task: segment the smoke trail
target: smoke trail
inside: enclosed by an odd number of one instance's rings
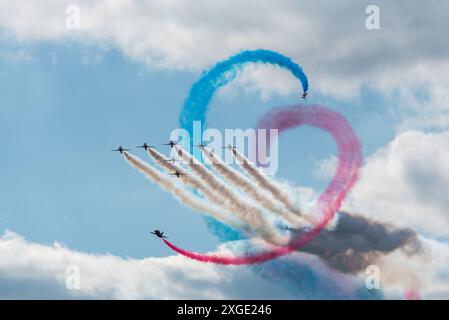
[[[404,299],[407,300],[421,300],[421,297],[419,292],[413,289],[408,289],[410,290],[406,290],[406,292],[404,294]]]
[[[355,182],[362,161],[361,146],[350,124],[339,114],[318,105],[305,106],[301,105],[293,105],[295,106],[273,108],[260,119],[258,123],[258,128],[269,129],[278,129],[279,133],[295,128],[301,125],[308,124],[328,131],[336,141],[342,137],[349,137],[353,135],[353,139],[347,141],[343,141],[338,146],[338,163],[337,171],[342,170],[335,174],[334,178],[326,190],[322,195],[324,201],[322,203],[332,202],[338,199],[342,200],[340,192],[341,188],[346,188],[347,182],[345,178]],[[334,118],[335,123],[329,123],[330,118]]]
[[[203,147],[202,150],[214,169],[228,181],[247,193],[253,199],[271,212],[274,212],[280,215],[289,222],[295,226],[302,222],[302,219],[301,219],[284,208],[283,208],[282,204],[277,204],[272,201],[269,195],[256,186],[245,176],[223,162],[219,157],[215,157],[207,147]]]
[[[251,206],[243,201],[240,197],[230,190],[220,181],[202,164],[197,162],[193,157],[180,147],[175,146],[182,154],[183,159],[189,162],[191,167],[196,173],[200,177],[202,181],[189,174],[185,174],[179,167],[171,163],[164,161],[165,157],[154,149],[148,149],[149,154],[157,163],[167,170],[175,171],[176,170],[184,174],[179,177],[181,182],[197,190],[205,196],[210,201],[216,205],[220,206],[233,213],[240,219],[248,224],[257,235],[270,242],[278,244],[285,244],[288,240],[276,233],[276,232],[258,209]]]
[[[180,202],[194,210],[209,214],[218,220],[219,220],[234,227],[242,227],[234,220],[229,218],[227,214],[216,207],[211,205],[204,201],[196,198],[194,195],[178,187],[168,178],[137,157],[134,156],[125,151],[123,154],[125,159],[136,169],[145,175],[150,180],[174,195]]]
[[[183,183],[195,189],[200,192],[212,202],[219,206],[223,206],[226,199],[222,192],[216,192],[216,188],[211,188],[211,186],[204,183],[191,175],[187,174],[183,171],[177,166],[167,161],[164,161],[165,157],[161,154],[155,150],[149,149],[148,151],[150,155],[155,161],[159,165],[168,171],[173,172],[177,170],[183,175],[180,175],[179,180]],[[210,174],[204,166],[202,169],[196,172],[200,178],[202,174]],[[227,209],[235,209],[235,206],[229,206],[228,204]],[[208,183],[208,180],[203,178],[204,182]],[[180,148],[178,149],[184,153],[186,152]],[[191,160],[191,159],[188,155],[186,159]]]
[[[157,164],[163,168],[168,172],[173,172],[177,171],[183,174],[179,176],[179,180],[184,184],[188,186],[193,188],[204,195],[209,201],[218,206],[223,206],[223,196],[219,193],[209,187],[193,176],[189,174],[187,174],[176,165],[169,162],[165,161],[165,157],[157,151],[152,149],[148,149],[148,153],[154,160]]]
[[[260,187],[270,192],[272,196],[286,206],[290,210],[296,214],[303,217],[308,218],[297,208],[294,205],[287,194],[282,191],[282,187],[280,186],[274,181],[268,178],[261,173],[258,168],[251,163],[247,158],[236,149],[232,149],[232,153],[236,160],[238,164],[247,174],[253,178]],[[315,221],[309,221],[313,223]]]
[[[227,189],[225,185],[212,174],[203,164],[198,161],[189,153],[187,151],[176,145],[175,144],[174,148],[186,163],[188,163],[191,169],[198,177],[206,182],[210,183],[210,185],[218,189],[222,188],[227,197],[232,197],[232,195],[228,195],[231,191]]]
[[[250,51],[243,51],[225,60],[218,63],[210,69],[192,86],[188,96],[184,103],[182,111],[179,117],[179,121],[182,127],[188,130],[192,137],[192,127],[193,121],[201,121],[201,126],[205,125],[206,114],[209,103],[217,89],[229,83],[234,79],[245,64],[250,63],[260,63],[276,65],[291,72],[300,82],[304,92],[308,91],[308,80],[301,67],[289,58],[276,52],[262,49]]]
[[[151,157],[159,166],[163,168],[168,172],[174,173],[176,170],[180,170],[179,166],[177,166],[169,161],[165,161],[167,160],[164,155],[163,155],[156,150],[152,149],[153,148],[148,148],[147,151],[148,153]]]
[[[243,213],[248,210],[252,212],[256,211],[251,209],[251,207],[232,190],[231,190],[220,180],[211,173],[203,164],[199,162],[190,154],[183,149],[177,146],[175,147],[181,155],[184,160],[190,164],[192,171],[196,173],[198,177],[212,189],[218,193],[222,195],[222,199],[225,203],[233,209]],[[254,219],[262,219],[259,213],[255,213],[256,216],[251,217]]]
[[[168,172],[172,173],[177,171],[180,172],[179,180],[184,184],[193,188],[201,192],[211,201],[216,204],[221,205],[222,199],[220,195],[213,192],[208,188],[199,180],[192,175],[188,174],[178,166],[168,161],[165,161],[165,157],[157,151],[152,149],[148,149],[148,152],[151,157],[157,164]]]
[[[276,65],[291,71],[296,78],[300,81],[305,93],[308,89],[308,81],[306,76],[300,67],[290,59],[276,52],[261,49],[252,51],[244,51],[228,59],[217,64],[203,75],[192,87],[187,98],[184,103],[182,111],[179,117],[180,126],[185,129],[193,136],[193,121],[198,120],[201,122],[201,129],[204,129],[207,110],[208,105],[216,90],[225,85],[234,79],[240,69],[247,63],[257,63],[257,62]]]
[[[267,250],[254,254],[246,254],[242,256],[224,256],[203,254],[187,251],[175,246],[167,241],[164,243],[177,252],[190,258],[204,262],[223,264],[250,264],[263,262],[289,253],[308,243],[318,235],[333,218],[336,212],[340,207],[347,193],[353,186],[357,180],[360,167],[362,162],[361,145],[350,124],[338,113],[317,105],[310,107],[297,105],[286,108],[279,108],[269,113],[262,119],[269,124],[271,128],[277,128],[282,130],[303,125],[308,125],[316,127],[330,133],[336,142],[338,150],[338,163],[335,175],[323,194],[319,197],[317,205],[322,215],[322,220],[309,231],[292,240],[288,246]]]
[[[191,89],[189,95],[185,101],[183,109],[179,117],[179,122],[181,127],[188,130],[192,137],[193,130],[192,129],[193,121],[197,120],[201,121],[202,130],[206,127],[206,123],[208,106],[216,90],[225,85],[234,79],[243,65],[248,62],[276,63],[274,59],[267,61],[261,57],[258,59],[241,58],[239,54],[219,63],[210,70],[202,74],[200,78]],[[328,187],[325,194],[320,199],[319,206],[326,202],[334,204],[337,208],[343,197],[332,191],[340,189],[344,194],[351,186],[351,181],[355,181],[358,173],[357,161],[354,159],[352,169],[349,160],[346,167],[340,166],[342,176],[347,175],[350,179],[349,183],[345,185],[344,181],[339,182],[337,177],[334,178],[334,183]],[[223,241],[233,239],[236,237],[232,230],[218,222],[206,220],[210,229]],[[236,264],[252,263],[270,260],[269,255],[255,257],[248,257],[242,260],[234,259],[227,261],[218,257],[209,262]],[[301,82],[303,91],[308,91],[308,86],[307,79],[300,67],[292,67],[300,72],[296,76]],[[278,271],[282,265],[274,260],[269,268],[268,274]],[[200,255],[194,258],[198,260],[208,260]],[[328,211],[324,210],[327,215],[333,210],[331,205]],[[250,52],[256,55],[259,50]],[[312,240],[314,231],[309,237]],[[298,277],[294,276],[290,279],[295,279]],[[352,151],[355,155],[358,151]],[[323,220],[327,220],[325,214]],[[190,252],[184,252],[188,256]],[[261,51],[262,56],[266,55]],[[315,230],[320,229],[316,226]],[[241,54],[247,54],[246,51]],[[286,69],[292,69],[290,66]],[[199,155],[194,153],[195,157]],[[297,243],[299,247],[301,243]],[[305,81],[301,80],[303,77]]]
[[[422,252],[422,246],[415,232],[409,229],[401,229],[357,215],[341,212],[338,217],[336,226],[329,230],[322,230],[318,236],[304,246],[301,250],[320,256],[329,266],[346,273],[357,273],[376,261],[380,257],[399,249],[408,255],[415,255]],[[269,129],[276,128],[281,133],[286,130],[296,128],[298,124],[305,122],[319,123],[327,116],[323,113],[315,116],[306,110],[300,110],[299,106],[273,109],[259,121],[258,128]],[[355,161],[360,163],[361,159],[350,157],[351,152],[344,154],[339,153],[339,161],[350,163]],[[356,166],[347,165],[345,169],[347,177],[357,176]],[[342,126],[338,128],[339,134],[347,134],[349,127]],[[333,191],[325,196],[330,200],[339,196]],[[345,146],[350,151],[358,146],[354,144],[349,144]],[[336,185],[344,185],[345,181],[334,180]],[[306,231],[297,230],[297,236]],[[312,106],[311,108],[320,106]]]

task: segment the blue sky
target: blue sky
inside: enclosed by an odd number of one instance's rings
[[[6,94],[2,103],[2,141],[10,151],[9,156],[2,158],[2,172],[6,194],[2,216],[7,218],[7,222],[2,222],[2,227],[17,230],[35,241],[48,242],[58,239],[71,247],[96,252],[109,252],[126,256],[146,256],[150,253],[163,254],[160,244],[149,237],[148,231],[157,227],[187,234],[181,226],[188,222],[194,228],[204,228],[199,217],[172,200],[170,196],[150,184],[127,165],[120,156],[108,150],[120,144],[131,146],[138,145],[146,141],[159,144],[165,142],[171,130],[176,127],[176,115],[192,76],[167,72],[148,72],[147,68],[131,62],[116,52],[108,53],[102,61],[83,66],[77,47],[43,47],[33,49],[37,53],[34,61],[15,64],[2,64],[2,86]],[[52,65],[47,53],[55,50],[64,58]],[[207,248],[198,234],[198,239],[192,238],[194,244]]]
[[[200,74],[196,72],[155,70],[131,61],[115,50],[105,53],[72,44],[36,45],[26,48],[33,60],[16,62],[2,60],[0,80],[4,93],[2,100],[1,143],[8,152],[2,159],[3,195],[1,228],[15,230],[30,240],[44,242],[60,241],[75,249],[91,252],[109,252],[120,256],[141,257],[167,255],[167,249],[148,235],[149,230],[160,228],[189,247],[201,251],[212,250],[218,241],[207,230],[200,216],[173,200],[171,196],[145,180],[109,149],[120,144],[133,147],[146,141],[152,144],[166,143],[171,131],[178,127],[177,117],[190,87]],[[335,154],[334,143],[328,135],[309,128],[287,132],[280,140],[279,177],[288,177],[306,186],[323,189],[327,181],[319,181],[313,171],[315,162]],[[387,111],[388,107],[377,102],[369,92],[364,93],[358,105],[324,99],[313,92],[313,72],[308,72],[312,85],[311,102],[327,100],[324,104],[332,106],[347,116],[354,124],[363,144],[365,154],[369,154],[393,137],[395,120]],[[287,105],[298,100],[297,94],[282,96],[277,95],[263,102],[257,93],[237,89],[217,96],[210,109],[209,126],[222,130],[229,128],[252,128],[263,113],[273,106]],[[12,50],[10,44],[2,42],[2,50]],[[168,154],[168,147],[160,146],[159,150]],[[82,63],[85,54],[93,61]],[[147,157],[143,152],[135,151],[138,156]],[[380,127],[382,134],[373,135]]]
[[[190,5],[178,0],[166,2],[160,0],[111,2],[74,1],[80,7],[81,29],[69,31],[64,25],[66,7],[73,1],[45,0],[38,3],[0,0],[0,144],[4,153],[0,160],[1,187],[0,218],[0,284],[12,289],[0,296],[26,297],[24,274],[36,280],[28,287],[59,288],[51,294],[74,297],[57,286],[64,285],[64,267],[73,260],[95,276],[98,282],[87,281],[79,297],[146,298],[205,298],[204,291],[217,298],[284,297],[288,298],[365,296],[362,291],[363,275],[338,274],[317,257],[299,254],[255,268],[223,268],[211,265],[200,265],[177,256],[148,233],[155,228],[164,230],[173,242],[198,252],[223,249],[199,213],[186,208],[159,187],[150,183],[117,154],[109,151],[120,144],[132,148],[145,142],[158,145],[167,141],[172,130],[178,128],[178,116],[191,86],[210,66],[242,50],[262,48],[276,51],[290,57],[304,69],[310,82],[308,103],[317,103],[342,113],[352,124],[363,146],[364,163],[360,179],[345,203],[345,209],[370,218],[415,230],[435,254],[427,265],[392,255],[389,267],[384,266],[386,293],[396,298],[409,283],[393,272],[409,273],[426,284],[415,285],[427,298],[449,297],[447,275],[449,228],[448,207],[449,167],[449,60],[446,36],[448,21],[445,14],[448,4],[432,3],[425,6],[419,1],[379,1],[381,30],[371,31],[365,27],[365,8],[371,1],[343,1],[336,3],[309,1],[228,1]],[[288,72],[271,67],[250,66],[230,85],[220,90],[212,102],[208,115],[208,128],[253,128],[260,117],[271,108],[300,102],[298,83]],[[330,136],[311,128],[298,128],[280,136],[278,178],[286,179],[317,194],[325,187],[330,177],[320,174],[319,169],[336,151]],[[128,272],[113,274],[106,272],[109,265]],[[178,291],[165,284],[176,280],[182,287]],[[134,154],[149,161],[144,151],[133,149]],[[39,283],[48,273],[52,269],[51,282]],[[168,154],[169,148],[161,145],[158,150]],[[225,283],[221,289],[216,286],[217,280]],[[332,295],[319,288],[332,288]],[[401,261],[399,268],[391,261]],[[144,280],[151,285],[139,286]],[[130,292],[128,283],[135,283]]]

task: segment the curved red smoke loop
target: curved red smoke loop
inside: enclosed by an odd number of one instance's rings
[[[280,133],[284,131],[306,125],[318,128],[329,133],[336,142],[338,150],[338,163],[335,175],[325,190],[320,196],[317,202],[317,208],[322,214],[322,219],[309,231],[290,241],[288,245],[281,247],[275,247],[255,253],[249,253],[237,256],[215,253],[205,254],[188,251],[178,247],[163,238],[164,243],[178,253],[192,259],[204,262],[229,265],[239,265],[259,263],[285,255],[297,250],[317,236],[324,227],[332,220],[339,209],[347,194],[357,181],[362,161],[361,145],[357,136],[349,122],[339,113],[319,105],[306,106],[302,105],[295,105],[287,107],[274,108],[264,115],[258,122],[258,128],[269,129],[278,129]]]

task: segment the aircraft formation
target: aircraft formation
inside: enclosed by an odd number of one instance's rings
[[[117,149],[113,149],[110,151],[116,152],[120,152],[120,154],[123,154],[124,151],[130,151],[131,149],[123,147],[124,146],[119,145]],[[156,147],[152,145],[148,145],[145,141],[142,145],[138,146],[135,147],[137,148],[141,148],[147,151],[148,149],[152,149],[156,148]],[[161,144],[164,145],[169,146],[172,148],[180,142],[169,140],[169,142],[167,143]],[[176,159],[172,157],[172,158],[166,159],[164,160],[173,163],[181,160]]]
[[[162,231],[156,229],[150,233],[162,239],[167,238]],[[119,145],[117,149],[110,150],[122,154],[126,151],[130,151],[132,149],[125,148]],[[156,148],[154,145],[149,145],[145,142],[141,145],[135,148],[141,148],[147,151],[148,149],[152,148]],[[161,144],[165,146],[169,146],[172,148],[180,143],[178,141],[169,140],[168,143]],[[185,174],[177,170],[169,175],[175,176],[179,178]],[[227,149],[231,152],[237,148],[229,143],[228,146],[222,147],[222,149]],[[308,93],[309,92],[305,91],[301,94],[301,98],[306,101]],[[171,158],[165,159],[165,161],[174,163],[179,160],[172,157]],[[207,146],[201,143],[200,143],[196,146],[201,149]]]

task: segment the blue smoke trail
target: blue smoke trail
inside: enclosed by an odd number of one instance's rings
[[[243,68],[245,64],[252,63],[259,63],[276,65],[291,72],[300,82],[304,92],[308,91],[308,81],[307,77],[300,66],[287,57],[279,53],[273,51],[262,49],[248,51],[243,51],[223,61],[219,62],[209,70],[203,73],[201,77],[192,87],[184,103],[179,119],[180,127],[187,130],[192,138],[193,136],[193,121],[201,121],[201,130],[206,129],[206,120],[208,107],[213,96],[218,89],[235,79],[238,74]],[[239,232],[228,227],[211,218],[205,218],[209,228],[221,241],[241,239],[243,238]],[[191,153],[198,159],[201,159],[200,149],[191,148]],[[191,147],[193,146],[193,139],[191,139]]]
[[[291,72],[300,82],[305,93],[308,89],[308,80],[301,67],[289,58],[283,55],[273,51],[261,49],[250,51],[243,51],[225,60],[218,63],[213,67],[202,75],[200,79],[193,85],[185,102],[179,118],[179,122],[182,128],[187,129],[192,136],[193,130],[192,125],[194,121],[201,121],[202,129],[206,126],[206,119],[208,106],[215,92],[221,87],[232,81],[245,64],[252,63],[259,63],[276,65]]]
[[[246,63],[259,63],[276,65],[291,72],[299,81],[304,92],[308,92],[308,80],[301,67],[289,58],[277,52],[261,49],[249,51],[243,51],[225,60],[218,63],[210,69],[202,74],[201,78],[193,85],[184,103],[179,119],[180,127],[188,131],[193,138],[193,121],[201,121],[201,131],[205,130],[208,107],[213,96],[218,89],[234,80]],[[303,298],[328,298],[332,299],[345,298],[352,298],[340,294],[333,288],[323,286],[312,268],[293,262],[287,263],[283,258],[283,262],[277,261],[270,261],[250,267],[263,278],[279,283],[293,293]],[[209,229],[221,242],[236,240],[244,238],[242,234],[210,217],[203,217]],[[382,293],[367,293],[365,288],[360,288],[360,292],[356,296],[363,299],[380,298]],[[200,161],[201,155],[199,149],[191,148],[191,153]],[[308,295],[304,296],[306,290]],[[193,142],[191,138],[191,147]]]

